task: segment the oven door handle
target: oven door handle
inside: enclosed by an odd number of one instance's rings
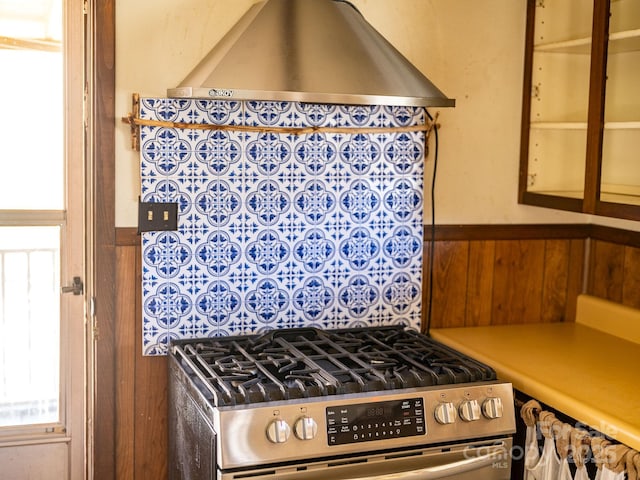
[[[485,467],[490,465],[497,461],[504,459],[506,454],[504,449],[500,449],[484,455],[476,456],[453,462],[409,471],[375,476],[357,477],[350,478],[347,480],[427,480],[444,478],[465,473]]]

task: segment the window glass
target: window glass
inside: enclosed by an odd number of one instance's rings
[[[59,347],[60,343],[59,318],[59,265],[60,227],[0,227],[0,426],[55,422],[59,420]]]
[[[61,0],[0,0],[0,63],[2,70],[0,77],[0,160],[0,209],[63,210],[64,193],[63,186],[64,163],[63,134],[63,60],[61,44]]]

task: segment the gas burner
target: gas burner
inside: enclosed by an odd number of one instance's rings
[[[372,327],[366,328],[335,330],[302,329],[274,330],[262,335],[225,337],[194,340],[179,340],[172,344],[173,352],[180,351],[184,367],[195,371],[203,384],[203,393],[218,406],[234,405],[365,392],[370,392],[494,380],[496,376],[492,369],[417,332],[400,327]]]

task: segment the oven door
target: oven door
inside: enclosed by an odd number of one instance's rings
[[[287,480],[425,480],[435,479],[466,480],[510,480],[512,439],[509,437],[498,440],[460,444],[451,446],[360,456],[353,456],[332,461],[304,463],[273,468],[220,474],[218,480],[235,480],[239,479],[262,480],[272,479]]]

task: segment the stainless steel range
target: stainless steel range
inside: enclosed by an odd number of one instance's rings
[[[375,327],[332,331],[312,329],[275,330],[262,335],[174,341],[169,349],[170,433],[170,478],[175,480],[286,479],[468,479],[510,479],[512,435],[516,428],[511,384],[500,382],[492,369],[417,332],[401,327]]]

